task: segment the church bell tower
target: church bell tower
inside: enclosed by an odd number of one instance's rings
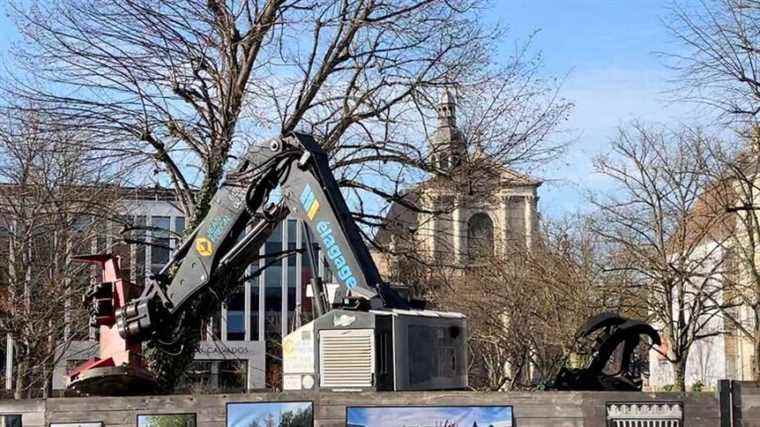
[[[435,169],[443,173],[447,173],[460,164],[466,155],[466,145],[462,134],[457,127],[456,120],[456,99],[449,89],[445,89],[442,93],[436,108],[437,112],[437,127],[435,132],[430,141],[431,163]]]

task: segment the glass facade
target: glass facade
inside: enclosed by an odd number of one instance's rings
[[[282,255],[284,247],[283,244],[283,232],[285,221],[276,227],[273,233],[267,240],[264,246],[264,257],[261,261],[261,267],[264,268],[261,274],[263,279],[265,300],[264,305],[264,317],[265,333],[267,336],[278,335],[282,333],[282,325],[283,311],[287,300],[286,295],[283,291],[283,266]]]
[[[133,246],[133,250],[135,254],[131,280],[140,285],[144,285],[146,277],[146,259],[148,252],[148,246],[143,244],[138,244]],[[147,240],[147,232],[145,228],[147,227],[147,216],[140,215],[135,217],[134,222],[134,230],[131,237],[138,242],[143,242]]]
[[[150,259],[151,273],[156,273],[169,261],[171,248],[170,238],[171,234],[171,226],[170,224],[171,218],[166,216],[151,216],[151,238],[150,245],[151,255]]]
[[[202,336],[207,340],[238,341],[261,341],[268,337],[281,336],[290,332],[311,319],[311,301],[306,296],[306,288],[313,274],[312,264],[306,251],[303,225],[300,220],[289,218],[277,227],[261,249],[259,262],[248,269],[248,279],[240,291],[229,297],[220,307],[219,311],[207,321]],[[146,241],[148,245],[134,245],[125,257],[132,272],[131,280],[141,285],[149,275],[157,272],[169,261],[171,254],[179,245],[185,229],[185,217],[152,215],[131,217],[136,229],[131,235],[135,241]],[[332,276],[326,260],[321,255],[318,244],[313,243],[313,250],[318,260],[319,273],[325,282],[332,282]]]
[[[240,292],[230,296],[227,301],[226,308],[226,340],[231,341],[242,341],[246,339],[246,329],[245,322],[246,318],[245,313],[245,303],[246,301],[244,292]]]
[[[248,365],[246,360],[228,359],[230,360],[196,360],[192,362],[181,383],[179,388],[190,392],[237,392],[246,390],[246,380],[248,372]]]
[[[312,319],[310,298],[306,297],[307,286],[314,273],[310,257],[304,254],[306,233],[300,220],[288,218],[279,225],[261,248],[259,260],[248,268],[245,282],[235,293],[219,304],[218,308],[202,326],[202,341],[194,362],[183,380],[189,390],[206,390],[220,392],[229,392],[278,387],[281,338]],[[111,227],[112,235],[103,230],[93,242],[93,252],[113,252],[121,257],[123,274],[134,283],[144,286],[149,277],[163,268],[182,241],[186,228],[186,221],[170,203],[155,203],[151,201],[123,219],[131,226],[127,235],[120,235],[117,228]],[[96,329],[84,327],[84,336],[76,336],[74,346],[88,351],[93,348],[91,340],[97,339]],[[332,279],[326,260],[322,258],[318,245],[313,244],[313,251],[317,259],[316,268],[326,283]],[[58,371],[55,382],[57,389],[65,386],[64,374],[68,366],[62,366]],[[77,365],[80,360],[73,353],[61,362]],[[86,321],[87,315],[80,315],[67,314]],[[130,243],[119,243],[123,237]]]
[[[297,296],[297,287],[298,283],[297,276],[297,257],[298,241],[297,230],[298,224],[297,220],[291,219],[287,219],[287,248],[288,252],[287,259],[287,272],[285,277],[287,285],[286,289],[287,295],[287,311],[295,311],[297,306],[296,301],[298,299],[300,304],[300,295]],[[288,324],[288,331],[294,330],[293,324]]]

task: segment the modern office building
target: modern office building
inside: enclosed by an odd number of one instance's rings
[[[202,342],[195,361],[187,375],[187,386],[213,391],[243,391],[276,387],[280,376],[270,368],[270,375],[267,379],[267,351],[275,358],[279,352],[279,338],[309,320],[311,306],[306,295],[306,286],[313,272],[307,256],[295,252],[282,256],[282,252],[303,248],[303,226],[299,220],[289,218],[278,226],[261,250],[260,265],[249,267],[249,274],[269,263],[261,274],[246,281],[241,289],[225,301],[209,301],[219,306],[219,310],[204,326]],[[104,230],[103,237],[93,242],[93,252],[113,252],[121,257],[123,273],[134,283],[143,284],[149,275],[157,272],[169,261],[171,253],[179,244],[186,226],[186,220],[175,204],[173,193],[167,189],[131,190],[123,200],[125,218],[134,225],[137,231],[130,232],[134,241],[144,241],[148,244],[134,243],[127,245],[117,243],[123,238],[121,226],[113,225],[112,229]],[[90,339],[73,341],[56,369],[53,384],[54,391],[65,388],[67,370],[96,353],[95,331],[91,330]],[[320,275],[327,282],[331,282],[331,275],[326,263],[317,249],[321,263],[318,267]]]

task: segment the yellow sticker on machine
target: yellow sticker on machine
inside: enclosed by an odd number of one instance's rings
[[[196,251],[202,256],[210,256],[213,252],[214,249],[213,244],[210,240],[204,237],[200,237],[196,239],[195,246]]]
[[[307,213],[308,219],[313,220],[320,206],[318,201],[314,200],[312,204]]]

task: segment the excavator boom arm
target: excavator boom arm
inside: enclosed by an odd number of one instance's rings
[[[193,300],[211,287],[232,268],[248,263],[277,226],[288,214],[301,218],[312,234],[316,236],[338,282],[353,297],[367,300],[372,308],[408,308],[407,302],[383,282],[329,167],[327,155],[309,135],[294,133],[265,143],[253,145],[237,169],[229,175],[215,195],[206,216],[161,273],[176,269],[170,280],[162,275],[148,285],[139,299],[129,303],[117,313],[117,325],[122,336],[148,337],[161,332],[163,325],[171,325]],[[276,204],[268,200],[276,188],[280,188],[282,197]]]

